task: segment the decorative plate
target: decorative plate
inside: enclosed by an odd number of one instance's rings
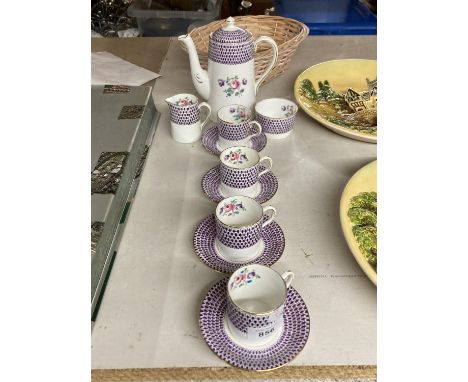
[[[221,153],[217,146],[218,138],[217,126],[214,125],[204,131],[202,138],[202,144],[207,151],[214,155],[219,156]],[[265,148],[267,141],[267,139],[264,133],[263,133],[258,136],[252,138],[251,143],[252,141],[251,148],[252,148],[259,152]]]
[[[227,333],[224,324],[224,319],[226,308],[226,285],[228,278],[224,278],[216,283],[209,291],[202,302],[199,318],[201,333],[210,349],[219,357],[233,366],[244,369],[261,371],[272,370],[284,366],[293,360],[304,347],[307,342],[310,330],[310,319],[306,304],[298,293],[293,287],[289,287],[286,300],[284,312],[283,331],[278,339],[271,346],[261,349],[244,348],[236,344]]]
[[[348,182],[342,193],[340,204],[340,219],[343,232],[348,245],[356,260],[364,272],[371,280],[377,286],[377,161],[373,161],[356,172]]]
[[[206,196],[212,201],[217,203],[226,198],[220,193],[219,186],[221,182],[220,177],[219,164],[208,171],[202,178],[202,188]],[[278,188],[278,180],[271,170],[259,178],[258,182],[260,186],[260,192],[254,199],[260,203],[264,203],[271,199],[275,194]],[[264,170],[265,166],[260,166],[260,171]]]
[[[324,62],[310,67],[300,74],[296,80],[294,86],[295,99],[299,105],[306,113],[331,130],[341,135],[358,140],[373,143],[377,143],[377,61],[361,59],[344,59]]]
[[[267,266],[271,266],[282,256],[285,246],[285,238],[281,227],[274,221],[262,229],[263,249],[261,253],[255,258],[249,261],[241,263],[236,263],[228,261],[219,255],[215,249],[216,226],[215,219],[215,215],[211,214],[202,220],[196,228],[193,239],[194,248],[197,255],[203,263],[215,270],[222,273],[232,273],[237,269],[248,264],[255,263]],[[264,220],[269,218],[265,215]]]

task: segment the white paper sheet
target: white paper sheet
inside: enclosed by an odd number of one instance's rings
[[[120,85],[139,86],[153,79],[160,77],[159,74],[138,66],[108,52],[102,51],[104,52],[95,52],[91,54],[92,62],[92,75],[91,82],[94,86],[96,84],[105,85]]]

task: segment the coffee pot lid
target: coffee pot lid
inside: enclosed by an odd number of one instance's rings
[[[235,21],[233,17],[229,17],[226,21],[227,25],[224,27],[217,30],[210,35],[211,39],[221,43],[240,43],[245,42],[250,40],[252,36],[251,33],[235,25]]]

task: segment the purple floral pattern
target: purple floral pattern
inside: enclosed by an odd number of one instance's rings
[[[306,304],[297,291],[292,287],[288,288],[283,317],[283,330],[280,336],[272,345],[262,349],[251,349],[242,347],[233,342],[225,330],[224,323],[227,301],[226,278],[215,283],[204,298],[200,309],[199,322],[202,335],[210,349],[219,357],[233,366],[249,370],[271,370],[282,366],[292,361],[306,345],[310,330],[310,318]]]
[[[231,164],[235,165],[236,164],[242,164],[249,161],[246,154],[241,150],[243,149],[238,149],[236,150],[231,150],[228,154],[224,155],[224,160]]]
[[[241,211],[246,211],[246,209],[241,202],[239,203],[238,204],[237,199],[231,199],[231,201],[227,203],[226,203],[221,207],[219,212],[221,216],[231,216],[235,215],[240,214]]]
[[[281,109],[284,113],[285,111],[284,117],[289,117],[293,115],[294,113],[294,106],[290,105],[282,105]]]
[[[218,83],[220,87],[225,87],[224,91],[222,92],[226,93],[226,97],[237,96],[241,96],[245,89],[243,86],[247,85],[248,80],[244,77],[241,81],[238,75],[236,75],[232,77],[227,77],[226,80],[222,79],[218,79]]]
[[[186,106],[193,105],[197,102],[195,102],[187,96],[182,98],[181,98],[177,100],[177,101],[173,103],[178,106]]]
[[[257,274],[254,269],[250,269],[247,267],[243,268],[234,280],[230,283],[229,288],[230,291],[243,286],[251,284],[255,279],[262,278]]]
[[[237,122],[245,122],[250,121],[250,114],[246,109],[244,106],[240,106],[234,107],[234,106],[229,109],[229,111],[232,115],[232,118]]]

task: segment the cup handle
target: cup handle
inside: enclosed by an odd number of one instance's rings
[[[287,288],[289,288],[294,278],[294,273],[290,271],[285,271],[281,276],[285,282]]]
[[[251,126],[256,126],[258,128],[258,132],[251,135],[246,138],[249,140],[250,140],[255,137],[259,136],[262,132],[262,128],[260,124],[258,122],[254,121],[250,122],[251,129],[253,127]]]
[[[272,215],[271,216],[267,221],[262,224],[262,228],[263,228],[270,224],[275,218],[277,213],[275,207],[271,206],[267,206],[263,208],[263,214],[270,210],[272,211]]]
[[[202,123],[201,121],[200,129],[202,130],[204,126],[205,126],[208,121],[211,114],[211,108],[209,104],[205,102],[201,102],[198,106],[199,111],[202,107],[206,107],[208,109],[208,113],[204,121]]]
[[[265,156],[261,158],[260,157],[259,164],[263,161],[265,160],[269,162],[269,166],[267,166],[267,168],[259,173],[258,177],[259,177],[272,170],[273,161],[272,158],[268,157],[269,156]]]

